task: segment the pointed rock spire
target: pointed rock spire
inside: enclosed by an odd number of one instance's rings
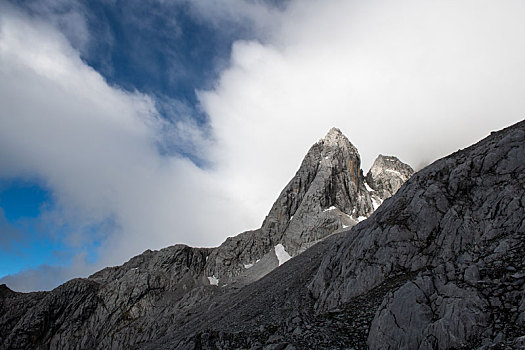
[[[211,253],[207,266],[207,276],[217,276],[222,283],[229,283],[241,275],[249,276],[250,281],[262,276],[278,266],[278,260],[274,251],[277,246],[291,256],[295,256],[320,240],[336,231],[351,227],[371,215],[386,197],[367,187],[360,165],[361,160],[357,149],[339,129],[333,127],[327,134],[310,148],[297,172],[280,194],[263,223],[260,229],[243,233],[237,236],[228,238],[223,244]],[[248,272],[246,266],[250,266]]]
[[[383,200],[395,194],[400,187],[405,182],[414,174],[414,170],[408,165],[402,162],[396,156],[385,156],[380,154],[374,162],[366,177],[366,181],[378,194]]]
[[[340,129],[334,127],[330,129],[326,135],[322,140],[326,145],[333,145],[344,144],[349,143],[351,146],[351,144],[346,136],[342,133]]]

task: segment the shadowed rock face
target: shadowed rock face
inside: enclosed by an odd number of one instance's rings
[[[316,310],[328,310],[367,293],[393,276],[417,274],[400,287],[387,293],[379,306],[371,323],[367,344],[373,349],[420,349],[475,348],[486,343],[509,342],[504,346],[515,346],[524,340],[516,336],[525,335],[525,265],[525,122],[494,134],[475,145],[436,162],[416,174],[390,199],[385,202],[370,219],[355,228],[339,247],[324,258],[310,286],[316,299]]]
[[[322,348],[387,349],[517,349],[525,346],[525,121],[487,137],[475,145],[435,162],[413,176],[367,220],[349,230],[327,238],[261,279],[223,298],[216,299],[216,304],[205,310],[196,310],[195,317],[180,329],[173,329],[171,334],[150,344],[148,348],[247,348],[283,349]]]
[[[297,173],[281,193],[259,230],[245,232],[227,239],[220,247],[207,249],[177,245],[157,251],[147,251],[121,266],[105,268],[86,279],[72,280],[50,292],[30,293],[15,293],[4,285],[0,287],[0,326],[0,348],[49,348],[60,349],[83,348],[120,348],[147,343],[175,333],[194,321],[198,328],[204,324],[196,315],[211,319],[206,312],[219,305],[226,305],[232,294],[268,274],[291,256],[295,256],[331,234],[352,226],[369,216],[384,198],[374,188],[366,187],[357,150],[339,130],[334,128],[309,150]]]
[[[5,349],[47,348],[56,349],[66,349],[79,348],[83,349],[121,347],[127,344],[134,344],[158,336],[163,327],[156,327],[157,317],[166,303],[172,304],[173,310],[177,309],[183,312],[188,303],[192,303],[195,296],[204,301],[208,297],[202,291],[202,272],[209,249],[192,248],[182,245],[176,245],[156,252],[148,251],[132,259],[122,266],[107,268],[93,275],[88,279],[74,279],[49,292],[27,293],[14,293],[2,284],[0,298],[0,348]],[[137,331],[141,328],[147,329],[152,333],[142,334]],[[137,319],[141,326],[134,327]]]

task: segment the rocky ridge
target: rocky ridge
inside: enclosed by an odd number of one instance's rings
[[[306,250],[317,242],[337,232],[353,226],[372,214],[378,202],[385,200],[384,193],[366,184],[360,165],[360,158],[357,150],[339,130],[334,128],[309,150],[297,173],[281,193],[260,229],[229,238],[218,248],[192,248],[181,244],[156,251],[147,251],[121,266],[105,268],[86,279],[72,280],[50,292],[28,293],[16,293],[1,285],[0,292],[0,344],[0,348],[116,348],[147,343],[160,338],[171,332],[172,325],[184,325],[194,315],[200,314],[202,308],[220,304],[218,300],[227,300],[234,293],[264,276],[291,258]]]
[[[436,349],[489,347],[495,343],[507,346],[524,344],[525,324],[525,122],[521,123],[492,135],[475,145],[436,162],[414,175],[394,197],[384,203],[372,217],[354,230],[338,249],[324,258],[310,286],[316,300],[317,310],[328,310],[368,292],[393,276],[417,274],[397,289],[391,290],[382,301],[370,326],[368,345],[373,349],[392,349],[405,348]]]
[[[494,134],[474,145],[435,162],[413,176],[367,220],[346,231],[330,236],[256,282],[194,310],[194,315],[184,323],[172,328],[168,335],[148,344],[145,348],[210,349],[297,349],[308,348],[331,349],[345,348],[364,349],[522,349],[525,345],[525,120]]]

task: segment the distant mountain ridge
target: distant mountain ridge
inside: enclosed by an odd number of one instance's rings
[[[411,169],[392,157],[380,155],[365,178],[360,168],[358,150],[335,128],[309,150],[298,172],[281,193],[259,230],[249,231],[228,239],[219,248],[193,248],[178,244],[155,252],[147,251],[118,267],[107,268],[86,279],[72,280],[50,292],[14,293],[4,286],[0,288],[0,341],[2,348],[57,348],[236,349],[366,349],[488,349],[519,348],[525,345],[525,121],[491,135],[474,145],[435,162],[411,177]]]

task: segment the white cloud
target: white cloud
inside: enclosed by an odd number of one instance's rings
[[[120,263],[131,256],[149,248],[157,248],[181,242],[196,245],[218,245],[227,234],[234,234],[242,227],[249,228],[253,222],[244,209],[235,206],[233,198],[223,190],[219,179],[197,167],[187,159],[161,156],[156,146],[164,133],[184,139],[200,139],[194,125],[177,125],[170,130],[165,121],[159,118],[150,97],[139,93],[129,93],[108,85],[100,75],[84,63],[62,35],[46,24],[35,22],[11,10],[0,15],[0,139],[0,176],[36,178],[49,188],[57,205],[41,217],[49,225],[50,235],[64,225],[69,227],[69,236],[64,239],[67,244],[81,248],[83,244],[93,240],[91,226],[110,220],[116,224],[111,232],[101,232],[96,238],[103,239],[98,266]],[[87,272],[87,267],[73,270]],[[234,210],[239,215],[229,215]]]
[[[289,5],[269,43],[239,42],[234,45],[230,67],[222,75],[216,89],[199,94],[205,109],[208,113],[219,144],[217,155],[225,173],[236,180],[229,183],[235,193],[249,193],[248,202],[258,202],[262,213],[296,169],[302,156],[309,145],[332,126],[338,126],[360,150],[365,172],[379,153],[396,155],[416,167],[420,166],[479,140],[493,130],[501,128],[521,119],[525,110],[525,48],[521,40],[525,33],[525,3],[518,1],[445,2],[417,1],[392,2],[388,1],[295,1]]]
[[[247,30],[252,30],[258,33],[259,36],[266,37],[266,34],[277,28],[280,24],[281,9],[277,6],[266,3],[264,0],[177,0],[183,3],[186,3],[193,12],[196,15],[207,23],[213,25],[219,30],[227,31],[232,24],[240,25]]]
[[[0,15],[0,125],[0,176],[39,176],[57,197],[58,207],[49,215],[51,222],[61,218],[85,225],[110,218],[119,226],[108,235],[102,247],[100,264],[114,264],[143,250],[181,242],[197,245],[216,245],[227,236],[259,225],[284,184],[292,177],[308,147],[333,126],[341,128],[360,151],[366,171],[378,153],[393,154],[416,167],[472,143],[493,131],[521,119],[525,110],[525,48],[522,42],[525,32],[525,4],[520,1],[333,1],[292,1],[284,12],[257,11],[248,4],[241,12],[266,30],[263,41],[238,42],[234,45],[229,68],[223,71],[215,89],[199,93],[203,109],[209,114],[213,141],[188,120],[171,128],[167,134],[165,122],[160,120],[148,96],[127,93],[108,85],[99,74],[84,64],[62,36],[46,25],[33,22],[12,13]],[[187,160],[159,155],[155,145],[161,135],[172,135],[177,141],[200,149],[192,153],[207,158],[213,166],[204,172]],[[231,6],[215,7],[221,21],[238,15]],[[82,234],[70,238],[71,245],[82,241]],[[216,12],[201,9],[210,16]]]

